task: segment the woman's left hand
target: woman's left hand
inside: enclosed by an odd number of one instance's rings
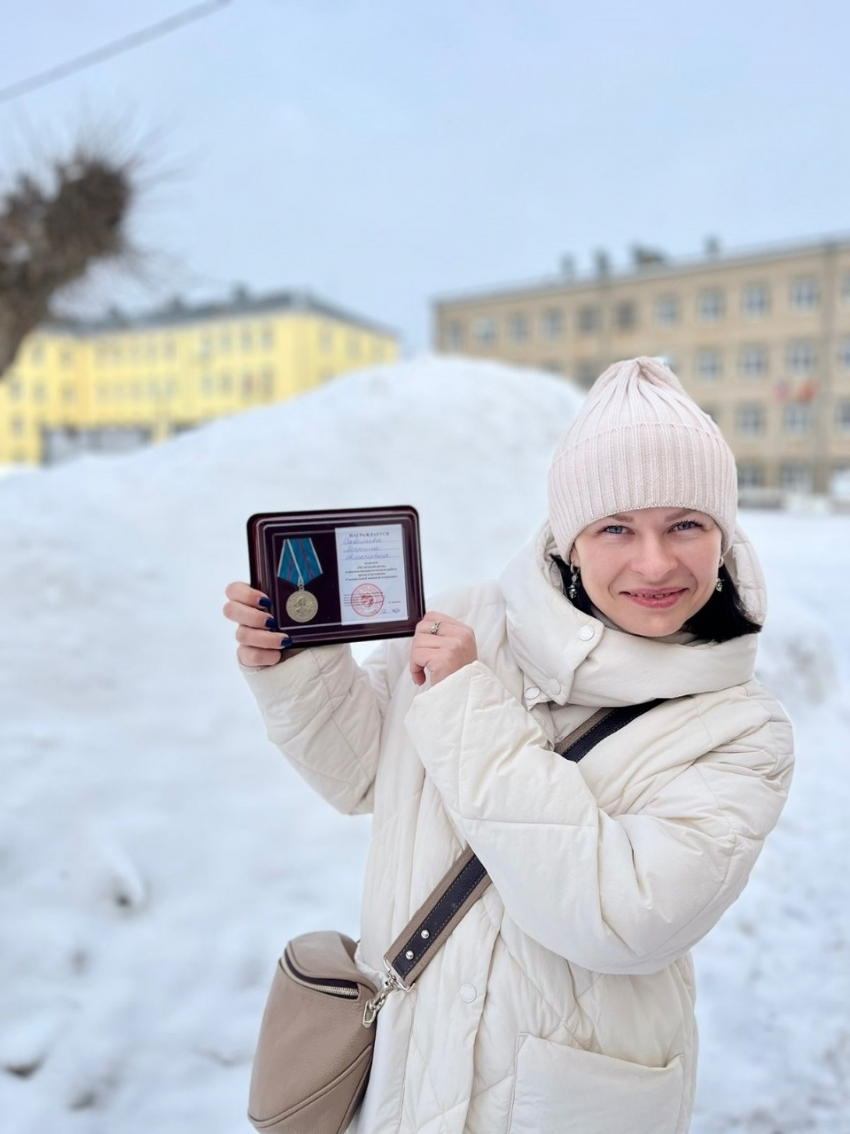
[[[423,619],[417,625],[411,648],[410,669],[414,683],[421,686],[426,682],[428,673],[431,677],[432,684],[436,684],[461,668],[477,659],[477,650],[474,632],[470,626],[439,612],[427,611]]]

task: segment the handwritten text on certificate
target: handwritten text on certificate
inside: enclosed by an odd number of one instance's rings
[[[404,620],[408,618],[407,594],[402,526],[397,524],[371,526],[341,527],[335,529],[341,606],[343,624]]]

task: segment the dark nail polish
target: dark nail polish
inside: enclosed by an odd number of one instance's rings
[[[285,637],[281,639],[281,648],[284,649],[292,645],[292,641],[289,637]]]
[[[265,597],[258,600],[258,606],[266,610],[271,610],[271,600]]]
[[[279,629],[279,627],[276,618],[271,617],[266,620],[265,625],[267,629],[274,630]]]

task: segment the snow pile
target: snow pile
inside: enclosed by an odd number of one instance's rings
[[[233,628],[220,614],[225,583],[248,576],[244,521],[255,511],[412,502],[421,513],[427,591],[494,575],[545,514],[545,475],[552,449],[581,401],[572,386],[550,376],[496,365],[427,358],[352,375],[300,400],[217,423],[159,449],[95,459],[0,483],[0,616],[7,631],[0,639],[0,748],[4,787],[0,828],[0,1112],[14,1133],[231,1134],[248,1129],[244,1114],[251,1054],[275,956],[288,935],[330,925],[355,934],[369,820],[341,818],[312,796],[266,740],[251,696],[235,668]],[[832,608],[848,574],[850,517],[760,515],[742,517],[766,568],[772,604],[759,666],[799,721],[800,766],[786,814],[745,895],[698,952],[703,1049],[698,1132],[836,1130],[848,1060],[848,871],[828,876],[846,852],[847,779],[842,766],[849,722],[840,695],[848,683],[849,614]]]

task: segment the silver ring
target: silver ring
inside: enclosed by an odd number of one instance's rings
[[[438,634],[439,629],[440,625],[440,621],[434,621],[431,626],[430,633],[435,635]]]

